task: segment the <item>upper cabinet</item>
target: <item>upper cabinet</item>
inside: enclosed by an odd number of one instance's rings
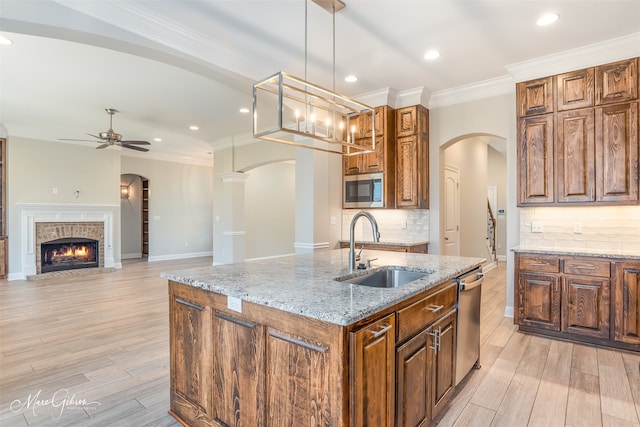
[[[638,181],[640,172],[638,164],[639,141],[638,100],[638,58],[566,73],[555,76],[517,84],[518,130],[519,206],[540,205],[598,204],[602,205],[637,204],[640,197]],[[548,95],[553,93],[557,96],[549,102]]]
[[[600,105],[630,101],[638,99],[638,58],[622,61],[596,67],[595,71],[596,97],[596,104]]]
[[[517,103],[517,111],[518,117],[530,116],[535,115],[545,114],[553,112],[554,99],[553,88],[553,77],[548,77],[525,82],[521,82],[516,85]]]
[[[590,107],[594,105],[594,68],[590,68],[582,70],[574,71],[556,76],[557,92],[557,110],[561,111],[580,108]]]
[[[375,130],[375,151],[371,153],[348,156],[343,156],[344,168],[344,175],[354,175],[359,174],[383,172],[394,169],[395,157],[395,139],[393,135],[395,123],[395,118],[394,109],[387,106],[375,107],[375,120],[373,120],[371,114],[364,114],[351,118],[349,131],[354,139],[359,140],[361,144],[370,147],[371,143],[372,134]]]
[[[396,110],[396,144],[397,148],[396,173],[396,207],[401,208],[417,208],[424,209],[428,208],[429,190],[428,168],[429,162],[428,126],[429,118],[429,111],[421,105],[417,105]]]

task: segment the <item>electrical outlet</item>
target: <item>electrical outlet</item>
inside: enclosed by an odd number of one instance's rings
[[[54,195],[58,194],[58,189],[57,187],[53,187],[53,190],[52,191]]]
[[[401,228],[403,229],[407,229],[407,223],[406,221],[402,221],[401,224]]]
[[[236,297],[228,296],[227,299],[228,299],[227,304],[228,309],[235,311],[239,313],[242,313],[242,301],[241,299]]]
[[[330,223],[331,225],[335,225],[336,223],[336,218],[335,216],[331,216],[330,219]]]
[[[574,234],[581,234],[582,232],[582,224],[580,223],[575,223],[574,226]]]
[[[532,222],[531,225],[531,232],[534,233],[541,233],[544,231],[544,227],[543,223],[539,222]]]

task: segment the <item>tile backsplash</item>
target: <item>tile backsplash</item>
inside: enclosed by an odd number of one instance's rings
[[[520,209],[520,246],[537,246],[553,248],[563,248],[621,250],[640,253],[640,206],[599,206],[595,207],[529,207]],[[533,232],[534,229],[543,230],[540,232]]]
[[[429,241],[429,210],[419,209],[380,209],[378,210],[368,210],[375,218],[379,229],[381,242],[398,243],[409,243],[425,241]],[[355,232],[355,240],[361,240],[368,241],[372,240],[372,233],[369,221],[365,218],[361,218],[356,225]],[[353,217],[360,210],[351,209],[342,211],[342,225],[341,240],[349,240],[350,225]]]

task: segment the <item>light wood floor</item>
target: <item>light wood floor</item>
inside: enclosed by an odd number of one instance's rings
[[[167,413],[169,405],[168,304],[166,281],[159,277],[159,272],[211,264],[210,258],[169,262],[126,262],[122,270],[116,272],[32,281],[0,281],[0,426],[179,426]],[[453,401],[436,423],[441,426],[640,426],[640,355],[569,343],[526,335],[517,332],[510,319],[504,318],[506,272],[502,265],[488,273],[483,289],[481,352],[482,368],[472,372],[459,388]]]

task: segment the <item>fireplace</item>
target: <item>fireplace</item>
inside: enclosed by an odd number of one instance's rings
[[[99,240],[85,238],[74,237],[70,238],[63,238],[41,243],[41,273],[57,271],[98,267],[99,265]]]

